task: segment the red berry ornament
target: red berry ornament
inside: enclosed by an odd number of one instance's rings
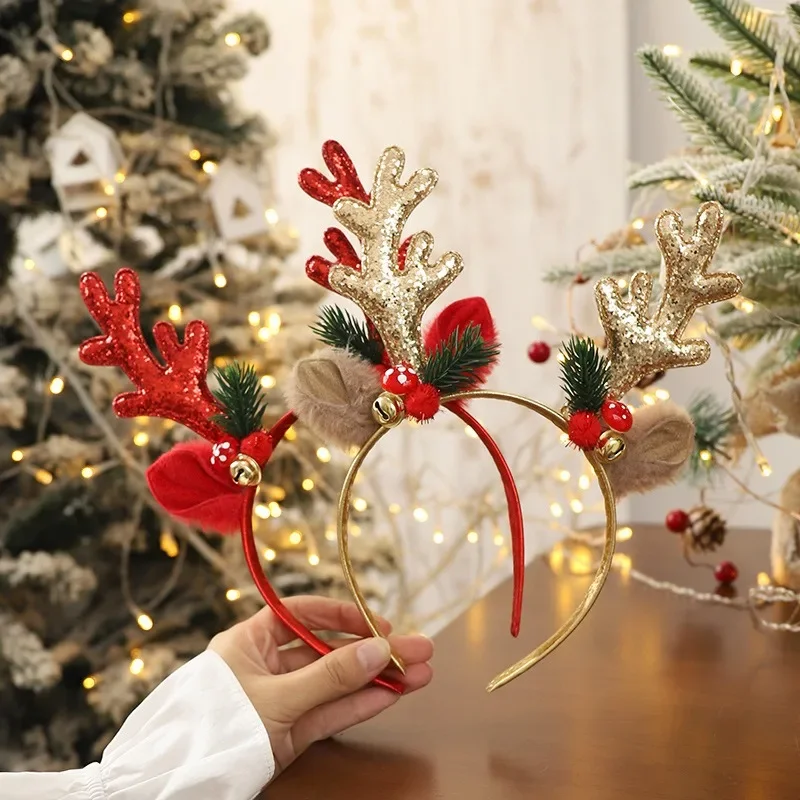
[[[668,530],[674,533],[683,533],[690,527],[690,518],[687,512],[677,509],[669,512],[665,519],[665,524]]]
[[[570,441],[578,447],[585,450],[589,450],[593,449],[597,446],[598,440],[602,432],[602,427],[599,418],[594,414],[588,411],[577,411],[570,416],[567,431]]]
[[[545,341],[536,341],[531,344],[528,349],[528,356],[531,361],[537,363],[544,363],[550,358],[551,352],[551,348]]]
[[[385,391],[400,395],[406,395],[420,385],[420,381],[419,377],[414,369],[405,365],[400,365],[388,368],[384,373],[382,379],[382,386]]]
[[[214,469],[226,474],[229,472],[230,465],[236,458],[239,453],[239,441],[231,436],[227,436],[212,445],[210,460],[211,465]]]
[[[735,564],[729,561],[724,561],[717,566],[714,571],[715,578],[720,584],[727,585],[732,584],[738,577],[738,570]]]
[[[612,430],[619,432],[625,432],[629,431],[633,423],[633,416],[628,407],[624,404],[618,401],[612,400],[607,400],[603,405],[601,411],[603,419]]]
[[[405,410],[408,415],[419,421],[426,421],[432,419],[439,409],[441,396],[439,391],[432,384],[420,384],[408,393],[405,399]]]
[[[273,447],[271,438],[267,432],[263,431],[256,431],[245,438],[241,443],[240,452],[253,458],[259,465],[264,466],[272,455]]]

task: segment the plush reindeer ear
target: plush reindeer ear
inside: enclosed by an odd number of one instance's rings
[[[633,428],[625,435],[626,449],[623,457],[604,466],[618,499],[633,493],[642,493],[676,480],[683,469],[694,447],[694,426],[688,413],[674,403],[663,402],[652,406],[645,406],[635,412]]]
[[[297,364],[286,392],[287,401],[300,420],[307,424],[326,441],[346,449],[354,445],[361,446],[378,427],[372,415],[372,404],[382,390],[379,371],[373,365],[346,351],[335,349],[325,349]]]

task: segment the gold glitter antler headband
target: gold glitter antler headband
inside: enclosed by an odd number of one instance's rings
[[[362,258],[359,270],[339,264],[330,269],[329,280],[331,287],[340,294],[354,301],[376,328],[392,364],[404,364],[419,372],[424,361],[422,337],[422,319],[426,310],[462,271],[462,257],[456,253],[446,253],[434,265],[428,261],[433,245],[433,237],[427,231],[415,234],[401,247],[402,231],[413,210],[430,194],[439,179],[435,171],[426,168],[415,172],[404,185],[400,181],[405,161],[404,152],[395,146],[385,149],[378,163],[369,204],[353,198],[338,199],[333,206],[333,212],[338,221],[359,238],[362,246]],[[399,262],[404,254],[402,269]]]
[[[611,369],[609,389],[612,396],[620,398],[641,380],[661,370],[702,364],[709,358],[710,350],[707,341],[700,339],[682,341],[682,335],[697,308],[734,297],[741,289],[741,280],[731,272],[707,274],[722,234],[722,208],[715,202],[706,202],[698,210],[694,234],[687,239],[679,214],[672,210],[663,211],[656,221],[655,230],[664,263],[664,288],[658,307],[652,319],[649,312],[654,278],[645,272],[637,272],[630,281],[627,301],[615,279],[606,277],[597,283],[595,293],[599,315],[607,337],[608,357]]]
[[[481,297],[454,303],[439,314],[423,336],[422,314],[462,270],[461,256],[449,252],[435,264],[428,263],[433,237],[422,232],[401,243],[402,230],[410,214],[437,182],[433,170],[419,170],[404,184],[399,182],[405,159],[399,148],[387,148],[379,161],[371,194],[366,193],[346,152],[335,142],[326,142],[322,152],[334,180],[312,169],[301,172],[300,185],[309,195],[332,206],[337,220],[358,236],[363,252],[360,258],[342,231],[329,228],[324,239],[337,262],[314,256],[307,263],[307,274],[315,281],[355,301],[367,318],[362,324],[339,309],[324,310],[316,332],[332,349],[298,365],[290,400],[299,417],[339,444],[358,447],[339,495],[337,528],[341,563],[349,587],[374,636],[382,635],[353,574],[348,548],[348,528],[352,489],[366,456],[386,434],[407,416],[427,422],[444,406],[472,426],[498,466],[508,498],[515,554],[513,634],[518,631],[522,594],[522,537],[519,499],[513,478],[495,442],[463,406],[472,398],[494,399],[521,405],[550,421],[582,449],[597,477],[603,495],[606,517],[603,552],[596,575],[579,606],[555,634],[488,684],[489,692],[504,685],[546,657],[572,633],[592,607],[610,571],[616,538],[615,494],[609,474],[626,452],[625,435],[635,422],[620,399],[642,377],[665,368],[703,363],[709,355],[707,342],[680,339],[696,307],[733,297],[742,285],[737,277],[726,273],[707,274],[721,231],[721,208],[713,203],[702,206],[693,238],[685,239],[678,214],[668,211],[659,217],[656,234],[664,257],[666,281],[656,315],[649,317],[652,277],[638,272],[631,281],[629,299],[624,298],[616,282],[608,278],[597,284],[596,299],[608,341],[608,357],[601,355],[592,341],[573,338],[565,348],[562,375],[568,403],[560,413],[525,397],[479,389],[497,355],[495,326]],[[629,438],[633,450],[647,450],[649,431],[636,426]],[[667,472],[673,474],[683,458],[681,447],[677,456],[671,451]],[[650,487],[660,481],[652,463],[647,470]],[[672,429],[662,416],[658,436]],[[372,403],[372,419],[365,420],[365,401]],[[684,430],[690,424],[681,419],[676,429]]]

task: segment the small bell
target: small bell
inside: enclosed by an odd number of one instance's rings
[[[396,427],[403,419],[405,415],[403,400],[400,396],[388,392],[384,392],[373,402],[372,409],[372,414],[374,419],[382,426],[390,428]]]
[[[234,482],[241,487],[251,487],[259,485],[261,481],[261,470],[259,464],[250,456],[243,454],[239,454],[231,464],[230,469],[230,474]]]
[[[596,449],[605,462],[612,462],[623,456],[625,451],[625,441],[620,435],[610,430],[606,430],[600,435]]]

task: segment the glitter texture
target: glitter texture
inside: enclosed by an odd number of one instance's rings
[[[115,299],[111,299],[100,277],[94,273],[85,273],[80,280],[80,289],[85,305],[103,333],[87,340],[80,346],[79,355],[84,364],[95,366],[116,366],[122,369],[138,390],[117,395],[113,403],[114,412],[121,417],[149,416],[170,419],[187,427],[206,439],[215,442],[224,438],[224,432],[211,418],[221,410],[206,383],[209,353],[209,332],[205,322],[194,320],[186,326],[183,344],[179,342],[175,328],[170,323],[158,322],[154,328],[154,337],[166,365],[162,365],[149,349],[139,323],[141,292],[138,276],[132,269],[119,269],[115,277]]]
[[[601,322],[606,333],[611,372],[609,387],[611,397],[619,399],[641,380],[654,373],[671,368],[700,365],[708,359],[710,352],[709,344],[703,339],[681,340],[682,336],[697,307],[733,298],[741,290],[742,282],[734,273],[707,273],[722,234],[722,208],[715,202],[702,204],[697,215],[694,234],[687,240],[679,213],[672,210],[663,211],[656,220],[655,231],[664,262],[663,292],[655,316],[648,315],[654,278],[643,271],[631,277],[628,298],[624,298],[615,278],[604,278],[596,285],[595,296]]]
[[[333,290],[354,301],[374,324],[385,345],[391,364],[405,364],[417,370],[421,369],[424,359],[422,339],[422,318],[426,310],[452,282],[462,269],[462,257],[450,251],[433,264],[428,261],[433,245],[433,237],[427,232],[416,233],[409,241],[402,270],[399,264],[399,252],[403,229],[412,211],[431,192],[437,181],[435,170],[423,169],[415,172],[405,184],[399,181],[406,161],[403,151],[395,146],[385,149],[378,163],[369,203],[350,198],[340,198],[332,207],[337,220],[359,238],[363,252],[361,270],[338,264],[331,267],[328,278]]]

